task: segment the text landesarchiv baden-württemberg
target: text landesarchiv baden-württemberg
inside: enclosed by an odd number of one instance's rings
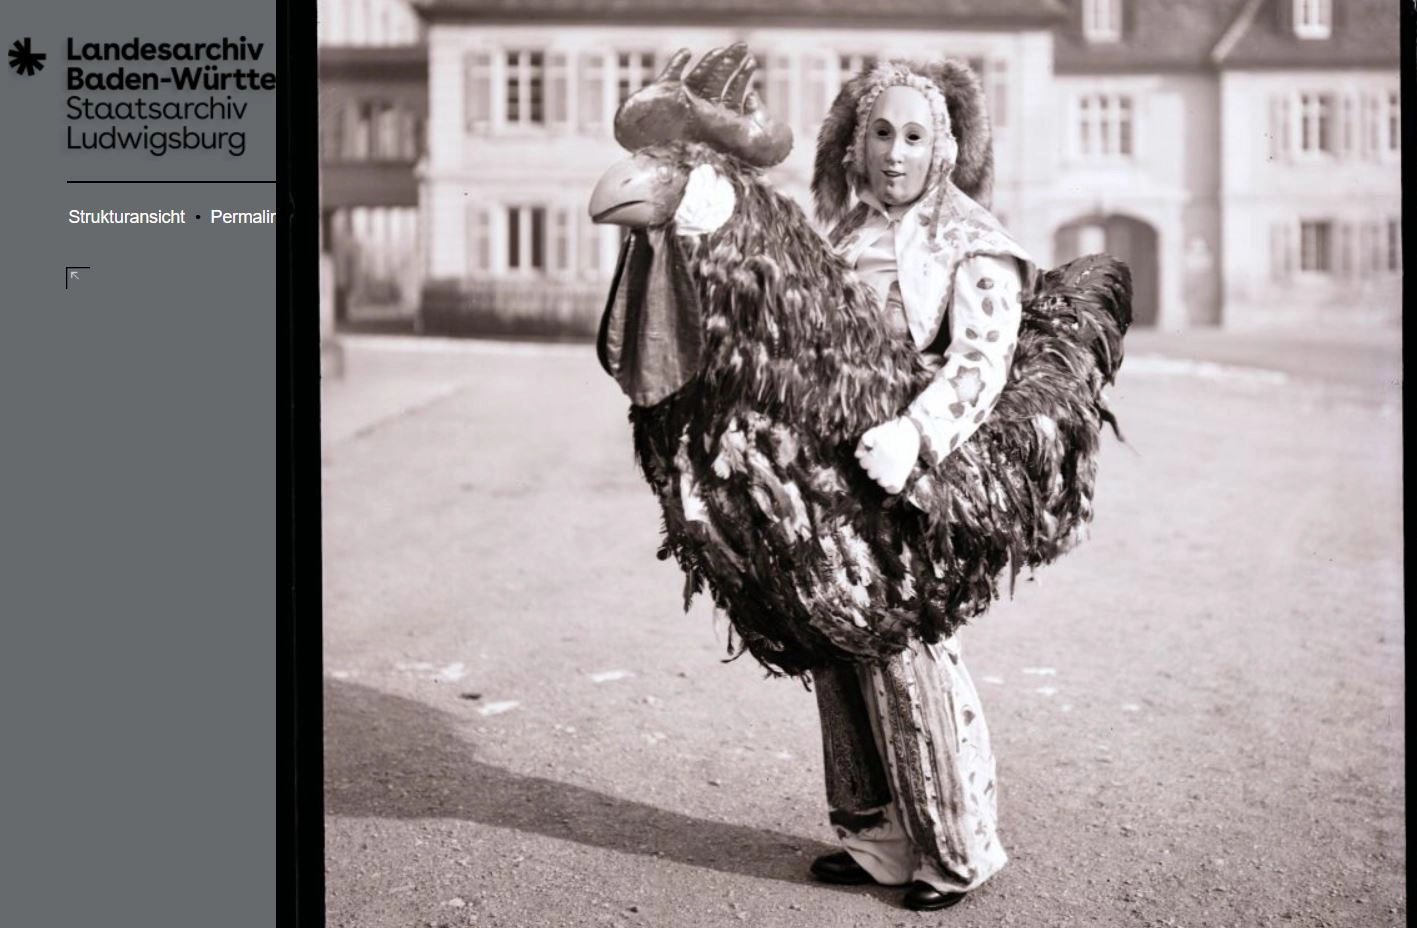
[[[235,211],[215,209],[189,215],[187,209],[138,210],[99,209],[95,210],[71,209],[67,217],[70,224],[140,225],[155,224],[184,224],[204,221],[208,224],[221,225],[254,225],[274,223],[276,215],[274,210]]]

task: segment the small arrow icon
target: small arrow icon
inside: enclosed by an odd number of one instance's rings
[[[79,280],[78,270],[84,270],[91,269],[91,266],[66,266],[66,279],[65,290],[69,289],[69,280]]]
[[[28,37],[15,41],[9,51],[9,65],[22,76],[33,76],[44,67],[43,61],[48,57],[45,53],[37,53],[32,50],[32,39]]]

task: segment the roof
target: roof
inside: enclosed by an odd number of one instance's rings
[[[1069,0],[1068,20],[1057,30],[1055,41],[1055,72],[1060,73],[1212,69],[1211,51],[1244,5],[1247,0],[1123,0],[1123,35],[1117,42],[1091,42],[1083,37],[1080,0]]]
[[[1295,36],[1287,18],[1293,0],[1248,0],[1224,40],[1216,49],[1216,64],[1225,69],[1256,68],[1308,68],[1368,66],[1398,68],[1400,61],[1400,37],[1399,6],[1387,0],[1332,0],[1333,20],[1331,34],[1328,39],[1302,39]]]
[[[757,24],[767,21],[800,25],[826,17],[827,24],[849,22],[859,24],[873,22],[889,26],[905,25],[936,28],[1051,27],[1065,16],[1067,0],[774,0],[768,4],[762,0],[414,0],[413,7],[428,21],[478,20],[482,21],[625,22]]]

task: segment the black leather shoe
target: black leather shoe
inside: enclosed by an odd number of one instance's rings
[[[828,883],[848,885],[866,884],[875,882],[868,872],[855,862],[847,851],[839,851],[816,858],[811,865],[810,872],[815,879]]]
[[[922,881],[914,881],[904,895],[903,903],[907,908],[917,911],[935,911],[953,906],[964,898],[965,892],[941,892],[929,884]]]

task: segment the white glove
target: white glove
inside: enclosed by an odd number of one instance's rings
[[[900,493],[920,453],[921,437],[919,429],[908,417],[900,417],[881,424],[867,431],[858,442],[855,455],[866,473],[889,494]]]

